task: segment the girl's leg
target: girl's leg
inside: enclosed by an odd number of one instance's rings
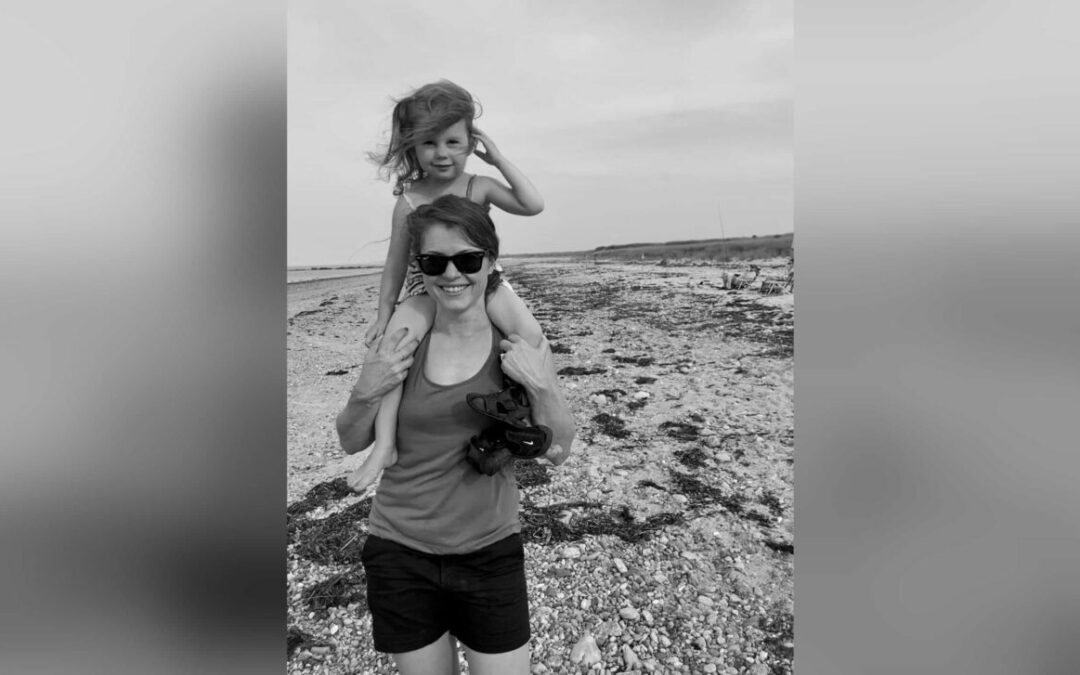
[[[463,645],[469,667],[470,675],[527,675],[530,671],[530,643],[526,644],[512,651],[498,654],[486,654],[474,651],[467,646]]]
[[[427,646],[411,652],[392,655],[400,675],[460,675],[455,637],[446,632],[442,637]]]
[[[538,346],[543,336],[543,332],[538,322],[533,316],[519,296],[507,284],[500,284],[487,300],[488,313],[496,327],[506,335],[516,334],[522,337],[533,346]]]
[[[398,410],[403,387],[399,386],[382,398],[375,422],[375,441],[370,452],[361,465],[349,476],[348,483],[355,492],[362,492],[375,481],[381,471],[397,462],[396,435]],[[400,328],[407,327],[409,337],[420,338],[427,333],[431,326],[434,314],[434,303],[427,295],[409,297],[398,306],[387,325],[383,335],[391,335]]]

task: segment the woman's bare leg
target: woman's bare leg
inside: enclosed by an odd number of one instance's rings
[[[375,422],[375,441],[370,452],[361,465],[348,478],[349,485],[355,492],[362,492],[374,483],[383,469],[397,462],[396,436],[398,411],[403,387],[399,386],[382,398]],[[427,295],[409,297],[398,306],[384,331],[384,335],[391,335],[403,326],[408,329],[408,337],[422,338],[430,329],[434,314],[434,303]]]
[[[460,675],[457,651],[457,646],[455,638],[447,632],[433,643],[414,651],[400,654],[392,655],[400,675]]]
[[[512,651],[498,654],[487,654],[478,652],[465,645],[463,647],[468,662],[470,675],[528,675],[530,671],[530,643],[526,644]]]

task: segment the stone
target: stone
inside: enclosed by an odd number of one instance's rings
[[[580,557],[583,554],[580,548],[573,546],[567,546],[562,550],[561,554],[563,558],[568,559],[572,559]]]
[[[697,602],[700,604],[708,607],[713,605],[714,601],[710,598],[706,596],[702,595],[697,598]]]
[[[649,398],[650,394],[645,391],[639,391],[633,394],[633,398],[636,400],[644,400]]]
[[[600,650],[593,636],[587,633],[575,644],[571,651],[570,658],[573,663],[589,666],[600,662],[602,657]]]
[[[748,675],[771,675],[771,668],[765,664],[761,663],[755,663],[746,671]]]
[[[616,568],[620,574],[626,574],[628,569],[624,561],[619,558],[614,558],[613,563]]]
[[[703,668],[703,672],[710,674],[717,672],[717,668],[715,664],[711,663],[707,663]]]
[[[640,666],[640,660],[630,646],[624,644],[622,651],[623,660],[626,668],[631,670]]]
[[[591,599],[587,597],[581,600],[580,607],[583,611],[589,611],[591,604]]]
[[[635,608],[631,607],[625,607],[619,610],[619,615],[624,619],[630,621],[637,621],[640,617],[639,613]]]
[[[642,610],[641,615],[644,620],[648,625],[652,626],[654,622],[654,618],[652,614],[647,610]]]

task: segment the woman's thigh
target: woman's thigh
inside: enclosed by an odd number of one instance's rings
[[[456,640],[447,632],[434,642],[414,651],[392,655],[400,675],[460,675],[458,661]]]
[[[463,646],[469,666],[470,675],[527,675],[530,671],[530,645],[527,643],[512,651],[496,654],[486,654],[478,652],[463,644]]]

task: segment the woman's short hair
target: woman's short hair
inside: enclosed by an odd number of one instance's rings
[[[414,256],[420,254],[424,234],[431,225],[441,225],[459,232],[471,244],[484,251],[494,260],[499,257],[499,239],[487,208],[464,198],[453,195],[444,195],[430,203],[420,206],[408,216],[406,221],[411,243],[411,252]],[[486,293],[491,294],[501,281],[501,273],[493,269],[489,277]]]

